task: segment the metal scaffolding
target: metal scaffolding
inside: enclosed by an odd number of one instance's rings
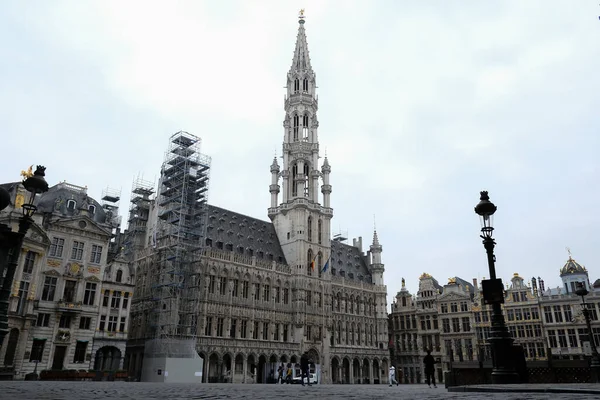
[[[195,269],[194,264],[200,257],[206,231],[208,186],[211,158],[200,153],[200,138],[181,130],[170,137],[169,144],[162,167],[156,204],[157,208],[157,224],[152,240],[155,251],[155,274],[151,286],[153,308],[149,315],[150,337],[155,339],[152,344],[153,353],[168,357],[180,357],[191,341],[195,344],[199,295],[199,273]]]
[[[111,225],[114,229],[118,229],[121,224],[121,217],[119,214],[119,203],[121,196],[121,189],[117,189],[106,187],[102,192],[101,204],[106,214],[107,220],[110,221]]]

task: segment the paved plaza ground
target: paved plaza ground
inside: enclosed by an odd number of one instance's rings
[[[6,381],[0,383],[0,399],[18,400],[23,399],[31,400],[118,399],[122,400],[133,399],[137,400],[148,399],[173,400],[186,399],[343,399],[399,399],[422,400],[444,399],[487,400],[503,399],[510,400],[570,400],[599,399],[599,394],[590,394],[582,395],[570,393],[561,394],[551,393],[453,393],[440,386],[436,389],[421,385],[405,385],[390,387],[386,385],[314,385],[310,387],[303,387],[299,385],[283,385],[191,384],[166,384],[144,383],[108,382],[58,382],[52,381],[40,382]]]

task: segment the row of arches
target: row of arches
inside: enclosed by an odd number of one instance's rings
[[[283,364],[286,368],[289,362],[294,370],[300,361],[300,355],[275,354],[235,353],[228,352],[223,354],[216,352],[205,353],[199,352],[204,361],[203,374],[203,382],[212,383],[270,383],[276,381],[278,377],[278,367]],[[311,372],[316,375],[319,383],[368,384],[387,383],[387,372],[390,364],[386,357],[382,359],[366,357],[334,356],[329,359],[328,365],[324,365],[318,351],[313,348],[308,351]]]

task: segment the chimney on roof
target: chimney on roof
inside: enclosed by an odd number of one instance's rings
[[[478,280],[477,278],[473,278],[473,285],[476,292],[478,289]]]
[[[362,247],[362,237],[358,237],[358,239],[354,238],[353,241],[353,247],[355,247],[359,249],[360,253],[362,253],[363,252]]]

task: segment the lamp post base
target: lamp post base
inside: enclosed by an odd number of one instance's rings
[[[498,369],[494,369],[491,374],[492,384],[512,384],[521,383],[518,374],[513,370]]]

